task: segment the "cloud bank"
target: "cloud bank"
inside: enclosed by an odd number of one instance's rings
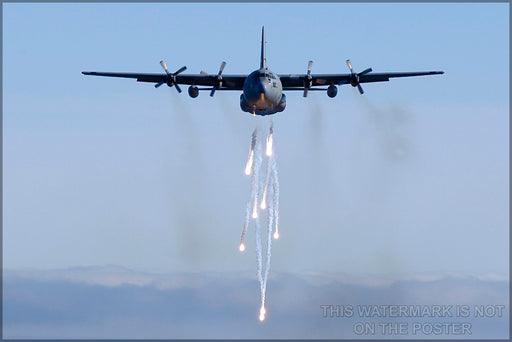
[[[339,274],[275,274],[269,278],[267,298],[267,320],[261,324],[258,320],[259,300],[258,283],[254,275],[234,273],[147,273],[112,266],[108,267],[85,267],[47,271],[4,271],[4,338],[117,338],[121,339],[232,338],[307,338],[316,339],[339,338],[439,338],[508,338],[509,324],[508,292],[509,284],[508,279],[493,275],[484,276],[466,275],[416,275],[374,276]],[[379,314],[368,317],[358,311],[363,307],[370,308],[391,306],[418,307],[430,311],[436,306],[444,308],[450,315],[432,317],[423,315],[390,317]],[[429,331],[434,324],[470,324],[470,330],[461,335],[451,330]],[[407,326],[406,333],[385,330],[382,326],[397,327],[398,323]],[[461,315],[458,309],[467,306],[468,316]],[[420,326],[413,335],[413,324]]]

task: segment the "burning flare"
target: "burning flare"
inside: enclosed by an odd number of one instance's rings
[[[242,242],[239,247],[240,252],[244,252],[245,250],[245,246],[243,242]]]
[[[260,321],[264,321],[265,320],[266,310],[264,306],[262,305],[260,309],[260,313],[259,318]]]
[[[265,210],[267,206],[266,202],[267,192],[265,187],[263,194],[261,203],[260,208],[263,210]]]
[[[277,230],[273,235],[274,239],[277,239],[275,240],[279,239],[279,234]]]
[[[245,171],[245,175],[249,176],[251,173],[252,166],[253,162],[254,152],[252,149],[249,154],[249,156],[248,160],[246,164]]]
[[[252,217],[253,219],[257,219],[258,217],[257,205],[257,201],[254,201],[253,211],[252,213]]]

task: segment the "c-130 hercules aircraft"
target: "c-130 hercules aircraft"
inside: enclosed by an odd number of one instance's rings
[[[360,93],[364,93],[360,83],[380,82],[387,81],[391,78],[443,74],[444,71],[408,72],[372,73],[372,67],[358,73],[354,72],[350,60],[345,61],[350,69],[350,74],[311,74],[313,61],[309,61],[306,74],[279,75],[269,70],[266,64],[265,37],[265,30],[262,26],[262,34],[260,68],[247,75],[221,75],[227,62],[222,62],[218,75],[210,75],[203,71],[199,74],[180,74],[188,68],[184,66],[171,75],[164,61],[160,62],[166,74],[130,73],[93,72],[81,72],[86,75],[129,78],[133,78],[140,82],[156,83],[156,88],[164,84],[175,88],[181,94],[181,89],[179,85],[189,85],[188,92],[191,98],[196,98],[201,90],[209,90],[212,98],[217,90],[239,90],[243,91],[240,97],[240,106],[243,111],[256,115],[264,116],[282,112],[286,106],[286,97],[283,91],[303,91],[303,96],[307,97],[308,91],[326,91],[328,96],[332,98],[336,96],[338,91],[337,86],[347,84],[357,87]]]

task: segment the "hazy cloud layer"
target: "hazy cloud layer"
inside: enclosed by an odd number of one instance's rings
[[[139,272],[117,267],[89,267],[49,271],[4,271],[4,338],[371,338],[378,337],[401,338],[508,338],[508,280],[497,276],[438,275],[382,276],[356,276],[344,274],[274,274],[269,278],[267,298],[267,321],[260,323],[257,318],[259,305],[258,283],[252,274],[190,273],[159,274]],[[405,305],[431,309],[436,305],[449,309],[450,316],[440,317],[384,317],[380,314],[372,317],[362,317],[357,310],[366,305]],[[459,335],[429,332],[429,326],[436,323],[470,324],[470,334]],[[407,324],[409,334],[383,335],[380,324],[398,324]],[[375,332],[358,334],[354,331],[359,323],[375,325]],[[457,305],[469,307],[469,318],[456,314]],[[476,307],[486,310],[485,317],[475,317]],[[422,329],[411,335],[413,324],[422,324]],[[336,313],[342,306],[346,311],[342,314]]]

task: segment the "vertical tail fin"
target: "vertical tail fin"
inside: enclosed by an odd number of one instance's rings
[[[265,39],[265,34],[264,25],[262,28],[262,34],[261,51],[260,68],[266,68],[266,58]]]

